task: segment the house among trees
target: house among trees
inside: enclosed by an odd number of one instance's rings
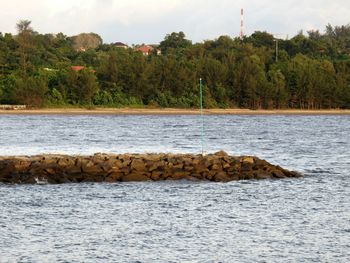
[[[128,49],[129,47],[129,46],[121,42],[118,42],[111,44],[115,47],[119,48]]]
[[[141,46],[137,48],[136,47],[136,51],[142,52],[143,55],[146,56],[150,55],[155,49],[157,54],[158,55],[162,54],[160,53],[162,52],[153,45],[143,45]]]
[[[84,66],[71,66],[71,69],[76,72],[78,72],[85,69],[87,68]],[[88,68],[90,72],[94,73],[97,71]]]
[[[86,68],[83,66],[71,66],[71,69],[74,71],[78,72]]]

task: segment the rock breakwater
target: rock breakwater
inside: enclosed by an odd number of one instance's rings
[[[69,183],[92,182],[113,182],[149,181],[172,180],[204,180],[218,182],[225,182],[237,180],[260,179],[277,179],[301,176],[297,172],[289,171],[278,166],[273,165],[256,157],[248,156],[239,156],[241,157],[230,156],[224,152],[218,152],[218,153],[206,155],[180,154],[104,154],[100,153],[90,156],[47,155],[31,156],[0,157],[0,182],[4,183],[25,184],[47,183],[54,184]]]

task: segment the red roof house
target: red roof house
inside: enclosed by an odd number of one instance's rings
[[[147,56],[151,54],[155,49],[157,54],[158,55],[162,54],[161,53],[159,49],[157,49],[154,47],[150,45],[143,45],[141,46],[137,48],[136,47],[136,51],[142,52],[143,54],[143,55]]]
[[[146,56],[150,55],[153,50],[153,47],[152,47],[148,45],[143,45],[135,50],[142,52],[144,56],[145,55]]]
[[[85,66],[71,66],[71,69],[74,71],[78,72],[86,68]],[[97,71],[90,69],[89,70],[89,71],[94,73]]]
[[[83,66],[71,66],[71,68],[72,70],[77,72],[82,70],[86,68]]]

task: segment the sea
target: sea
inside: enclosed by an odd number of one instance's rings
[[[100,152],[110,153],[212,153],[223,150],[232,155],[254,155],[285,168],[303,173],[304,177],[279,180],[242,181],[226,183],[193,182],[188,181],[125,183],[91,183],[52,185],[12,185],[0,184],[0,262],[217,262],[350,262],[350,116],[275,115],[271,116],[251,115],[198,116],[186,115],[156,116],[71,115],[0,115],[0,156],[54,153],[88,155]]]

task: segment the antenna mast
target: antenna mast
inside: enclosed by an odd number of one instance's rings
[[[202,82],[202,78],[200,78],[200,111],[202,124],[201,135],[201,143],[202,157],[204,154],[204,125],[203,108],[203,93]]]
[[[244,35],[244,10],[242,7],[241,12],[241,18],[240,33],[240,40],[243,41]]]

